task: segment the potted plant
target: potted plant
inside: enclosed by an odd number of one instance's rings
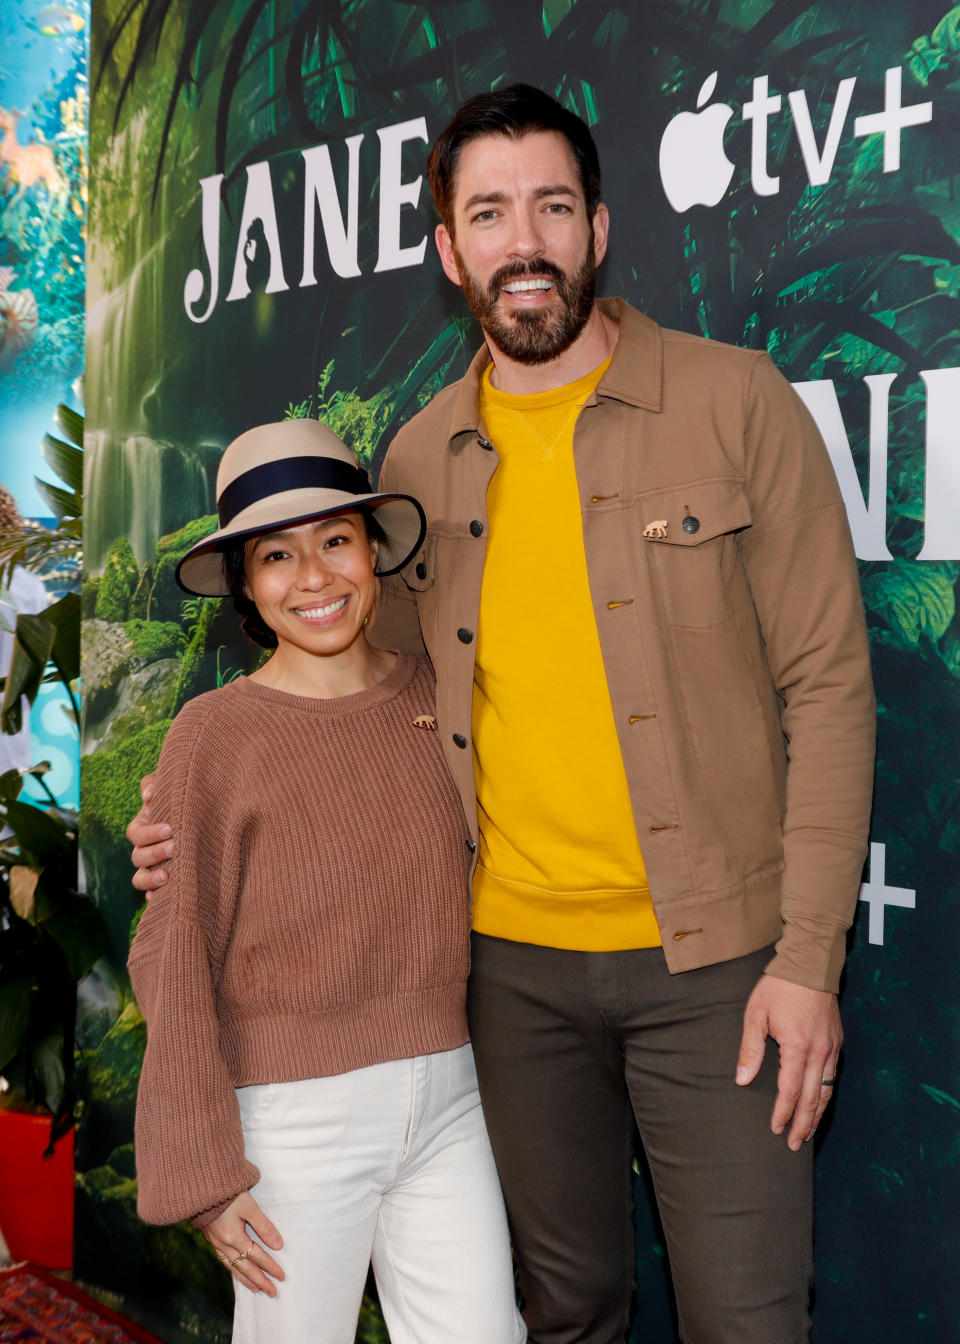
[[[12,769],[0,776],[0,1022],[0,1072],[6,1085],[0,1101],[0,1227],[14,1257],[32,1259],[53,1268],[69,1267],[72,1259],[72,1137],[75,1067],[74,1044],[78,984],[106,948],[106,934],[99,912],[78,887],[77,813],[60,807],[43,779],[50,766],[44,762],[25,770]],[[26,528],[0,536],[0,585],[17,564],[58,566],[58,577],[75,588],[79,578],[80,519],[82,514],[82,418],[61,406],[57,419],[66,440],[46,437],[44,455],[68,488],[37,483],[59,520],[53,530]],[[19,730],[24,697],[31,704],[43,681],[60,681],[75,716],[77,708],[74,686],[79,675],[80,597],[69,590],[40,615],[17,615],[13,652],[3,685],[0,726],[6,733]],[[21,795],[25,775],[37,780],[48,805],[24,801]]]

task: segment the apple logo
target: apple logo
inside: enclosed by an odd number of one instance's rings
[[[734,109],[719,102],[703,111],[678,113],[668,124],[661,139],[659,154],[659,169],[664,190],[671,207],[680,214],[696,204],[715,206],[726,192],[736,167],[726,156],[723,145],[723,133]],[[697,100],[697,107],[701,109],[714,93],[718,76],[716,70],[703,82]]]

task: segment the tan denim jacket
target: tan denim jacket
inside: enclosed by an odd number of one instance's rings
[[[573,439],[588,569],[608,684],[641,844],[669,969],[676,973],[778,944],[769,973],[814,988],[836,990],[864,862],[872,783],[874,704],[858,577],[844,508],[825,448],[804,405],[767,356],[661,328],[620,299],[601,303],[621,329],[611,365],[579,417]],[[479,420],[479,377],[490,356],[484,346],[461,381],[444,390],[397,435],[385,460],[379,488],[411,492],[423,502],[429,525],[426,542],[401,577],[385,584],[376,630],[381,643],[417,647],[414,609],[437,676],[439,732],[472,832],[476,836],[471,719],[475,640],[487,531],[486,489],[499,460]],[[531,498],[531,526],[549,527]]]

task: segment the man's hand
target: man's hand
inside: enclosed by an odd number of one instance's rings
[[[771,1116],[771,1130],[780,1135],[793,1117],[787,1141],[790,1148],[796,1152],[812,1137],[831,1097],[843,1035],[836,995],[763,975],[752,993],[744,1013],[744,1026],[736,1075],[737,1085],[749,1085],[756,1077],[762,1064],[768,1035],[778,1042],[780,1059],[777,1096]]]
[[[203,1234],[215,1249],[218,1257],[237,1279],[253,1292],[263,1291],[270,1297],[276,1297],[277,1289],[272,1279],[283,1281],[285,1273],[260,1242],[278,1251],[283,1245],[283,1239],[249,1192],[244,1192],[236,1198],[220,1216],[203,1229]],[[253,1240],[247,1227],[252,1229],[259,1241]]]
[[[171,828],[167,823],[154,824],[150,822],[149,806],[153,793],[155,775],[149,774],[140,781],[140,788],[143,806],[126,830],[126,837],[133,847],[131,859],[137,870],[133,878],[133,886],[149,896],[152,891],[166,883],[168,874],[161,864],[174,853]]]

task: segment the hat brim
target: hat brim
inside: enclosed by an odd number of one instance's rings
[[[278,518],[276,496],[248,509],[233,523],[214,532],[193,547],[177,564],[174,574],[177,584],[186,592],[200,596],[230,596],[230,590],[223,563],[223,547],[227,541],[243,540],[261,533],[295,526],[320,518],[365,510],[374,513],[387,538],[380,546],[376,572],[380,578],[396,573],[406,566],[420,547],[426,534],[426,520],[421,504],[413,497],[405,494],[379,493],[346,496],[340,491],[291,491],[290,494],[306,496],[300,502],[303,511],[295,511]]]

